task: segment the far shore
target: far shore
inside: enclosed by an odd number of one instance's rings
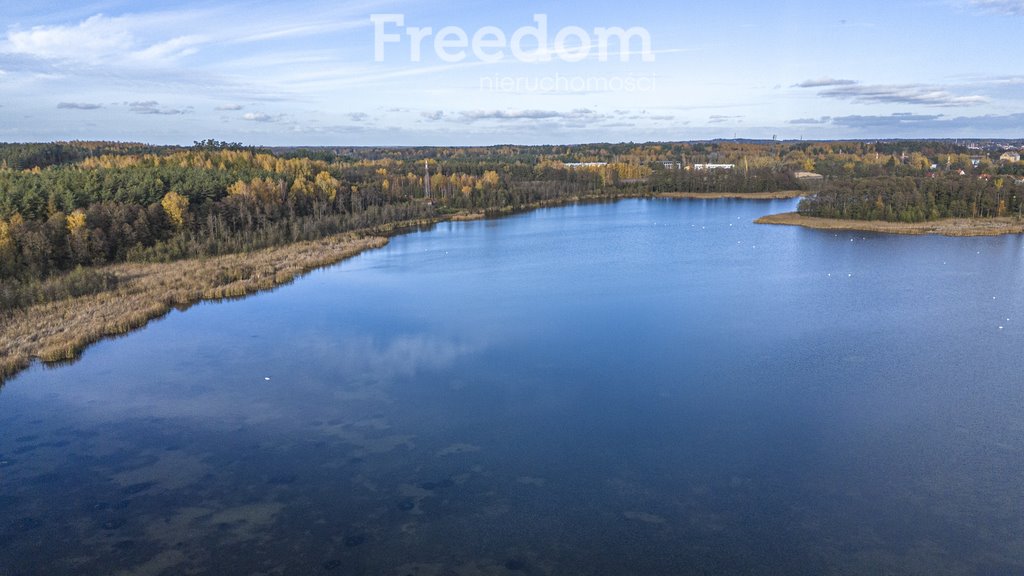
[[[802,197],[808,193],[802,190],[789,190],[787,191],[739,193],[735,192],[713,193],[694,193],[688,192],[666,193],[659,193],[654,196],[664,198],[695,199],[739,199],[760,200],[783,199],[792,199]]]
[[[932,221],[911,223],[839,219],[803,216],[794,212],[764,216],[754,221],[758,224],[799,226],[807,228],[823,230],[835,230],[858,231],[908,235],[940,235],[956,237],[985,236],[992,236],[1024,233],[1024,221],[1012,217],[975,219],[945,219]]]

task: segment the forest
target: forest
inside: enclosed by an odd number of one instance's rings
[[[461,211],[508,211],[551,202],[675,193],[752,193],[802,189],[800,171],[820,174],[813,191],[799,206],[802,214],[839,218],[872,219],[912,222],[940,218],[1021,215],[1021,164],[1000,163],[996,151],[980,157],[954,142],[825,142],[723,141],[671,143],[421,148],[258,148],[206,139],[187,147],[108,142],[72,142],[41,144],[0,144],[0,311],[107,289],[112,280],[98,267],[117,262],[160,262],[244,252],[410,220],[435,218]],[[696,164],[725,164],[729,169],[698,170]]]
[[[1024,187],[1011,177],[977,178],[956,175],[941,177],[883,177],[837,180],[831,181],[815,194],[804,198],[799,205],[800,215],[860,220],[879,220],[910,223],[949,218],[984,218],[1014,216],[1020,219],[1024,205]]]

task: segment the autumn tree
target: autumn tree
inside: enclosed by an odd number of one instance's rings
[[[16,249],[10,229],[10,225],[5,221],[0,219],[0,278],[8,277],[13,275],[16,269]]]
[[[332,176],[329,172],[321,171],[315,176],[313,187],[315,192],[313,205],[316,218],[321,219],[325,214],[329,206],[334,204],[340,184],[338,180]]]
[[[165,195],[161,201],[161,205],[175,228],[180,230],[184,226],[185,218],[187,214],[189,203],[188,198],[179,194],[172,190]]]

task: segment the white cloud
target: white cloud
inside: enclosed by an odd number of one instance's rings
[[[735,115],[731,116],[727,115],[710,115],[708,122],[710,124],[719,124],[728,122],[733,121],[741,122],[744,117],[740,115]]]
[[[801,88],[824,88],[817,93],[824,97],[848,100],[859,103],[882,104],[901,104],[922,105],[936,107],[957,107],[972,106],[987,103],[989,99],[979,95],[959,95],[951,93],[946,88],[920,84],[894,85],[865,85],[855,81],[825,78],[805,81],[793,86]]]
[[[1004,130],[1018,133],[1024,126],[1024,113],[1000,115],[967,116],[951,117],[939,114],[933,115],[924,115],[908,113],[898,113],[885,116],[879,115],[860,115],[836,117],[831,119],[832,125],[859,130],[869,130],[874,133],[933,137],[964,133],[984,134]]]
[[[144,61],[173,60],[194,54],[198,52],[198,46],[208,41],[205,37],[196,35],[190,35],[177,37],[170,40],[158,43],[141,50],[136,51],[131,54],[132,59]]]
[[[104,107],[100,104],[90,103],[68,102],[61,102],[57,106],[58,109],[88,110],[95,110]]]
[[[15,30],[8,33],[6,51],[49,59],[53,58],[95,62],[114,55],[121,55],[132,50],[134,42],[132,35],[126,27],[123,19],[111,19],[101,14],[97,14],[76,25],[37,26],[25,31]]]
[[[818,118],[801,118],[789,120],[787,124],[800,125],[825,125],[830,123],[832,119],[830,116],[823,116]]]
[[[1011,15],[1024,15],[1024,0],[967,0],[968,6],[988,11]]]
[[[858,83],[856,81],[844,79],[836,79],[825,77],[826,78],[811,79],[794,85],[794,87],[805,88],[810,88],[827,87],[853,85]]]
[[[260,112],[249,112],[242,116],[243,120],[255,122],[273,122],[278,121],[279,117],[272,116],[268,114]]]
[[[130,111],[137,114],[150,115],[180,115],[189,113],[192,107],[178,108],[161,107],[158,101],[137,101],[135,102],[126,103]]]
[[[976,105],[986,103],[987,99],[978,95],[958,96],[938,87],[919,85],[849,85],[833,87],[822,91],[818,95],[832,98],[845,99],[863,103],[913,104],[938,107],[955,107]]]
[[[529,120],[579,120],[584,119],[591,120],[606,119],[592,110],[582,108],[564,112],[549,110],[495,110],[491,111],[481,110],[466,111],[461,113],[462,118],[471,122],[482,120],[510,120],[514,121]]]

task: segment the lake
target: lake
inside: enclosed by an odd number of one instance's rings
[[[753,225],[756,216],[795,209],[795,202],[629,200],[541,210],[492,221],[452,223],[394,238],[388,246],[314,273],[276,291],[173,313],[142,330],[89,347],[78,363],[57,368],[32,367],[0,391],[0,574],[368,574],[428,576],[455,574],[779,574],[1022,574],[1024,565],[1024,238],[901,237]]]

